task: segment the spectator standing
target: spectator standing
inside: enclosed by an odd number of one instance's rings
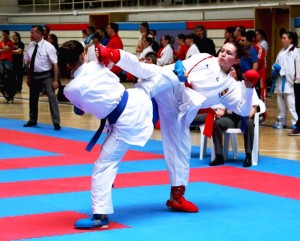
[[[59,47],[58,41],[58,37],[54,34],[49,34],[48,38],[48,42],[50,42],[55,48],[57,52]]]
[[[19,33],[17,32],[13,32],[12,37],[14,43],[13,58],[13,79],[15,82],[16,90],[17,92],[21,92],[22,90],[24,67],[23,58],[24,60],[24,52],[25,46],[23,42],[21,41],[21,37]]]
[[[245,35],[246,31],[245,27],[243,26],[237,26],[234,32],[234,35],[235,41],[239,42],[242,36]]]
[[[197,42],[199,45],[199,37],[197,37],[194,33],[190,33],[192,34],[187,35],[186,39],[186,43],[188,47],[188,51],[187,51],[185,59],[187,59],[191,57],[191,56],[195,54],[199,54],[200,52],[199,47],[198,49]]]
[[[92,26],[88,26],[86,30],[87,36],[85,40],[84,41],[85,47],[85,51],[87,51],[88,47],[92,45],[93,43],[93,36],[95,32],[95,28]]]
[[[159,56],[157,60],[157,65],[162,66],[167,65],[173,63],[174,59],[173,54],[173,50],[170,44],[171,42],[171,36],[169,35],[164,35],[163,37],[162,35],[161,42],[162,50],[160,54],[160,58]]]
[[[41,90],[45,88],[46,94],[47,93],[52,120],[55,130],[61,130],[60,121],[60,117],[58,103],[56,98],[55,91],[58,87],[58,73],[57,54],[54,46],[50,43],[43,39],[43,28],[38,25],[33,25],[31,31],[31,37],[34,41],[29,44],[28,49],[25,55],[25,59],[29,66],[27,83],[29,87],[29,121],[23,125],[26,127],[31,127],[37,125],[38,115],[38,102]]]
[[[265,50],[267,54],[268,51],[268,45],[266,33],[264,30],[260,29],[259,29],[255,31],[256,33],[256,40],[258,44],[260,44]]]
[[[81,42],[84,47],[85,47],[85,43],[84,43],[87,37],[87,32],[85,28],[83,31],[82,29],[82,41]]]
[[[96,44],[100,44],[101,42],[101,37],[99,33],[100,32],[96,32],[94,35],[93,40],[93,45],[88,48],[87,54],[86,58],[87,62],[94,61],[98,61],[97,56],[96,58],[95,46]]]
[[[14,100],[14,96],[16,92],[16,86],[15,82],[13,78],[13,55],[14,45],[13,41],[9,38],[10,36],[10,31],[6,29],[2,31],[2,38],[0,44],[0,70],[2,81],[4,88],[2,92],[5,98],[8,102],[13,102]]]
[[[279,70],[276,77],[275,89],[275,93],[277,93],[277,100],[278,114],[276,123],[274,123],[273,127],[278,129],[287,127],[286,126],[287,111],[289,110],[291,117],[291,123],[294,127],[298,119],[298,116],[296,112],[295,103],[294,85],[296,73],[295,71],[296,67],[296,59],[298,52],[297,48],[298,42],[298,35],[293,32],[287,32],[282,34],[281,42],[283,47],[278,54],[274,65],[279,66]],[[274,71],[272,74],[274,75]]]
[[[152,36],[153,38],[152,49],[153,47],[153,49],[156,54],[159,50],[160,46],[156,39],[157,34],[156,30],[152,29],[150,29],[149,32]]]
[[[51,30],[49,26],[48,25],[44,25],[43,30],[43,36],[44,40],[48,41],[48,38]]]
[[[103,46],[106,46],[108,44],[109,40],[109,39],[106,29],[104,27],[100,27],[100,30],[99,28],[98,32],[100,36],[100,41]]]
[[[243,45],[246,51],[246,52],[245,56],[242,57],[240,61],[240,65],[242,72],[243,73],[244,73],[248,70],[254,69],[252,70],[257,70],[258,66],[258,58],[257,53],[253,46],[252,45],[253,40],[253,36],[252,32],[248,31],[241,36],[239,43]]]
[[[155,52],[154,51],[152,47],[153,39],[152,37],[146,37],[146,39],[144,41],[143,46],[143,50],[141,54],[140,55],[139,60],[145,62],[147,53],[151,52]]]
[[[214,56],[216,56],[216,52],[215,45],[212,39],[208,38],[207,35],[207,31],[204,25],[199,24],[194,27],[194,32],[196,36],[198,36],[200,40],[199,45],[199,51],[202,53],[206,53],[210,54]]]
[[[181,33],[177,35],[176,40],[178,48],[177,52],[176,53],[176,60],[182,60],[186,59],[186,55],[189,48],[190,47],[186,44],[185,39],[186,41],[186,35],[182,33]]]
[[[113,23],[109,23],[106,29],[109,37],[109,41],[106,47],[114,49],[123,49],[123,43],[119,35],[118,36],[119,26],[117,23],[111,22]],[[119,67],[114,65],[111,69],[111,71],[120,77],[125,79],[124,74],[122,74],[122,69]]]
[[[149,30],[149,26],[147,22],[142,22],[139,27],[140,35],[138,41],[138,43],[136,48],[136,52],[138,55],[141,54],[144,48],[144,40],[148,37],[154,38],[153,37],[150,33]]]
[[[300,135],[300,118],[299,120],[300,112],[300,50],[298,47],[297,51],[296,58],[295,64],[296,62],[296,75],[294,85],[295,104],[295,107],[298,118],[296,123],[295,124],[295,129],[292,130],[288,135],[294,136],[295,135]]]

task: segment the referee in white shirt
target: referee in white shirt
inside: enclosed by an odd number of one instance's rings
[[[43,39],[43,27],[38,25],[33,25],[30,34],[31,39],[33,40],[29,45],[28,49],[24,57],[29,66],[28,71],[28,77],[27,82],[30,91],[29,108],[30,106],[29,121],[23,127],[31,127],[37,125],[38,115],[38,102],[41,90],[44,89],[48,97],[49,104],[51,115],[52,120],[55,130],[61,130],[60,121],[60,117],[57,99],[56,98],[55,91],[58,87],[58,62],[57,57],[56,50],[52,44]]]

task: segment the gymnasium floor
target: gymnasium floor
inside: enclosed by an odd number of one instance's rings
[[[100,122],[91,116],[79,117],[72,113],[72,106],[68,104],[60,104],[62,131],[55,131],[52,126],[46,98],[42,97],[40,101],[39,125],[30,129],[22,127],[28,118],[28,90],[24,83],[24,91],[16,96],[15,103],[9,104],[1,97],[0,104],[0,241],[17,240],[55,241],[110,240],[160,241],[225,240],[276,240],[299,241],[300,211],[300,136],[287,136],[289,129],[277,130],[270,127],[276,117],[276,96],[269,99],[267,106],[268,110],[268,118],[260,128],[260,164],[246,169],[242,167],[244,156],[242,140],[239,136],[239,160],[228,160],[224,166],[212,167],[207,166],[210,159],[209,152],[201,162],[199,158],[199,131],[192,131],[193,148],[191,162],[190,183],[185,196],[199,206],[200,212],[194,214],[171,212],[166,208],[165,203],[169,195],[169,183],[163,156],[160,130],[155,130],[151,139],[143,148],[132,146],[121,164],[113,192],[115,213],[110,216],[110,228],[106,230],[77,230],[73,228],[73,222],[79,218],[86,217],[91,213],[90,189],[90,176],[94,162],[98,155],[100,147],[98,144],[89,154],[84,149]],[[105,135],[98,141],[101,145]]]

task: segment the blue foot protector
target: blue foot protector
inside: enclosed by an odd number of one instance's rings
[[[74,227],[80,229],[90,229],[99,227],[100,228],[108,228],[109,226],[109,221],[108,217],[103,218],[101,219],[95,218],[95,215],[93,215],[89,218],[83,219],[81,219],[75,222]]]
[[[176,61],[174,68],[174,71],[173,71],[177,76],[180,82],[186,82],[187,80],[186,76],[184,75],[185,71],[185,69],[183,65],[181,60],[177,60],[179,61]]]

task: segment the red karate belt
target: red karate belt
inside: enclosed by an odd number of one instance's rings
[[[203,134],[208,137],[211,138],[213,131],[214,122],[214,118],[216,115],[216,113],[214,109],[210,108],[203,108],[198,111],[198,114],[207,114],[206,117],[205,121],[205,125],[204,129]],[[185,82],[185,86],[189,88],[193,88],[192,87],[188,82]]]
[[[208,137],[211,138],[213,132],[214,122],[214,118],[216,114],[215,110],[211,108],[203,108],[198,111],[198,114],[206,114],[205,125],[204,129],[203,134]]]

